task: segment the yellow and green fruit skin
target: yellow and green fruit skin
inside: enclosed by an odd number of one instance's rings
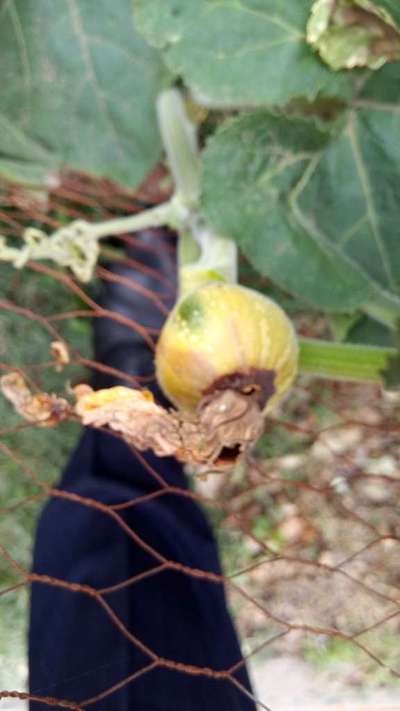
[[[298,355],[297,339],[292,323],[278,304],[257,292],[237,284],[210,282],[198,288],[176,304],[163,327],[157,346],[155,360],[157,379],[164,393],[175,406],[182,410],[194,411],[204,395],[223,376],[249,373],[252,369],[273,371],[275,392],[266,404],[269,412],[290,387],[297,373]]]

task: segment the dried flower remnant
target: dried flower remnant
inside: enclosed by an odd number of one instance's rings
[[[159,457],[174,456],[180,461],[191,465],[197,472],[231,468],[240,456],[250,448],[263,432],[264,420],[257,398],[251,393],[247,395],[232,389],[219,390],[204,397],[195,412],[187,413],[172,409],[168,410],[156,403],[151,392],[121,386],[95,391],[88,385],[81,384],[72,389],[76,402],[74,407],[62,398],[44,393],[33,394],[21,374],[14,372],[2,377],[0,383],[2,392],[22,417],[30,422],[44,426],[54,426],[68,417],[77,416],[83,425],[98,428],[106,427],[122,436],[129,446],[142,451],[151,450]]]
[[[316,0],[312,8],[312,12],[307,27],[307,42],[318,51],[322,59],[334,70],[347,69],[358,67],[367,67],[374,70],[378,69],[388,62],[398,61],[400,57],[400,29],[388,12],[378,5],[370,0]]]
[[[13,372],[3,376],[0,380],[0,387],[3,394],[12,404],[17,412],[25,419],[32,423],[47,427],[52,427],[57,426],[59,422],[67,418],[71,413],[71,409],[69,403],[64,399],[52,394],[42,393],[32,394],[23,377],[17,372]]]
[[[122,386],[117,386],[102,390],[94,391],[88,385],[80,385],[74,388],[74,393],[77,400],[75,410],[84,425],[89,425],[93,427],[108,427],[112,430],[121,434],[128,443],[141,450],[151,449],[159,456],[168,456],[173,455],[180,445],[179,435],[173,419],[167,410],[156,404],[152,395],[149,391],[136,390]]]
[[[225,390],[203,400],[195,413],[184,413],[174,410],[167,410],[155,403],[151,393],[118,386],[105,390],[93,391],[89,386],[81,385],[73,389],[77,400],[75,411],[80,418],[83,424],[95,427],[107,427],[121,434],[127,443],[141,450],[151,449],[159,456],[175,456],[178,460],[190,464],[196,468],[222,468],[231,467],[239,456],[255,442],[263,431],[263,419],[259,406],[253,398],[231,390]]]
[[[197,451],[200,455],[198,464],[217,463],[218,468],[230,468],[242,453],[246,451],[256,442],[263,432],[264,428],[264,419],[258,402],[253,393],[246,395],[232,389],[214,392],[216,393],[203,399],[198,408],[196,418],[198,422]]]

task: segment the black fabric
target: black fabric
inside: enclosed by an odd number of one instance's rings
[[[32,586],[29,644],[31,693],[77,701],[97,695],[150,663],[150,657],[125,638],[96,600],[81,592],[74,592],[36,581]],[[104,598],[133,635],[160,657],[187,664],[219,670],[227,669],[242,658],[221,585],[192,577],[178,571],[165,570],[116,592],[107,593]],[[34,553],[34,572],[101,589],[118,583],[158,565],[158,561],[127,535],[107,513],[73,502],[53,497],[45,508],[39,522]],[[87,707],[100,711],[255,711],[254,703],[229,681],[157,668],[139,677],[119,690]],[[217,550],[209,524],[199,506],[190,498],[170,493],[119,512],[128,526],[149,545],[167,559],[204,571],[220,572]],[[160,489],[160,484],[120,440],[102,432],[87,429],[64,474],[59,488],[109,505],[122,503]],[[172,459],[159,460],[146,454],[146,461],[172,486],[186,489],[187,483],[181,467]],[[241,683],[250,686],[243,666],[235,676]],[[31,701],[31,711],[48,710],[48,705]]]
[[[98,304],[114,314],[119,314],[135,321],[146,329],[161,329],[166,316],[175,303],[176,293],[176,236],[165,229],[140,231],[140,239],[132,246],[128,246],[126,250],[127,263],[111,262],[106,268],[124,281],[103,281],[97,300]],[[154,370],[153,355],[141,332],[112,318],[95,318],[94,323],[94,348],[97,361],[136,377],[153,377],[151,386],[157,399],[164,404],[167,404],[154,380]],[[103,388],[119,384],[126,385],[130,384],[123,378],[98,371],[93,374],[92,384],[95,389]],[[151,293],[156,301],[148,297]],[[127,286],[131,281],[131,289]],[[153,332],[152,339],[156,339]]]

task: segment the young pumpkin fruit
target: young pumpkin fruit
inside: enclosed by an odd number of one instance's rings
[[[157,345],[155,362],[158,381],[164,393],[175,406],[184,411],[194,411],[204,399],[221,391],[230,389],[256,398],[261,411],[267,412],[281,399],[292,383],[297,373],[298,349],[296,334],[290,321],[280,306],[260,293],[237,284],[210,282],[200,287],[178,302],[170,314],[163,328]]]

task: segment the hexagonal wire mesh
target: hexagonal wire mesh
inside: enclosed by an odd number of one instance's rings
[[[396,507],[400,484],[399,401],[373,386],[300,379],[279,412],[266,422],[266,433],[254,452],[231,473],[213,473],[184,491],[169,485],[161,474],[147,464],[148,476],[154,479],[155,490],[148,496],[112,506],[56,488],[58,473],[80,431],[77,422],[67,421],[52,430],[21,421],[2,398],[1,461],[0,603],[4,611],[0,641],[6,671],[8,654],[12,655],[9,623],[18,604],[26,611],[26,591],[32,583],[58,587],[89,598],[93,606],[101,606],[120,633],[147,657],[148,663],[110,688],[103,688],[99,677],[97,695],[77,702],[23,691],[0,691],[0,698],[34,699],[57,707],[83,710],[112,695],[119,688],[158,668],[232,683],[245,695],[250,694],[234,676],[244,661],[222,670],[183,664],[176,658],[163,658],[136,636],[113,611],[109,601],[115,591],[167,570],[179,570],[181,574],[225,588],[242,640],[247,663],[268,649],[313,654],[343,646],[353,651],[360,669],[382,669],[400,678],[398,639],[400,619],[400,521]],[[117,314],[105,313],[96,301],[96,289],[77,282],[68,272],[47,262],[29,262],[21,272],[3,264],[1,291],[0,370],[18,370],[35,391],[51,391],[63,395],[68,384],[88,381],[90,370],[116,372],[95,360],[91,351],[90,326],[93,319],[106,314],[136,330],[152,349],[158,334],[143,324]],[[147,573],[119,582],[105,590],[30,572],[30,545],[37,514],[46,497],[60,497],[111,519],[135,547],[144,547],[155,562]],[[60,185],[41,203],[17,189],[4,185],[0,194],[1,233],[18,242],[25,225],[51,229],[79,217],[97,220],[134,212],[165,197],[164,175],[159,169],[136,195],[103,181],[76,174],[64,175]],[[180,564],[150,547],[123,519],[123,510],[160,496],[191,497],[207,510],[220,544],[224,576]],[[122,248],[127,241],[140,247],[140,237],[127,235],[102,244],[101,257],[129,263],[139,272],[147,267],[129,260]],[[159,275],[160,292],[148,292],[132,279],[130,286],[166,313],[165,300],[174,288]],[[66,344],[70,361],[61,370],[49,348],[53,340]],[[298,318],[298,328],[307,336],[325,328],[324,321]],[[94,281],[118,279],[101,261]],[[145,386],[149,380],[118,374],[134,387]],[[256,700],[260,708],[269,708],[267,698]],[[17,618],[23,636],[25,612]],[[4,672],[2,684],[13,677]],[[139,451],[132,454],[144,461]]]

